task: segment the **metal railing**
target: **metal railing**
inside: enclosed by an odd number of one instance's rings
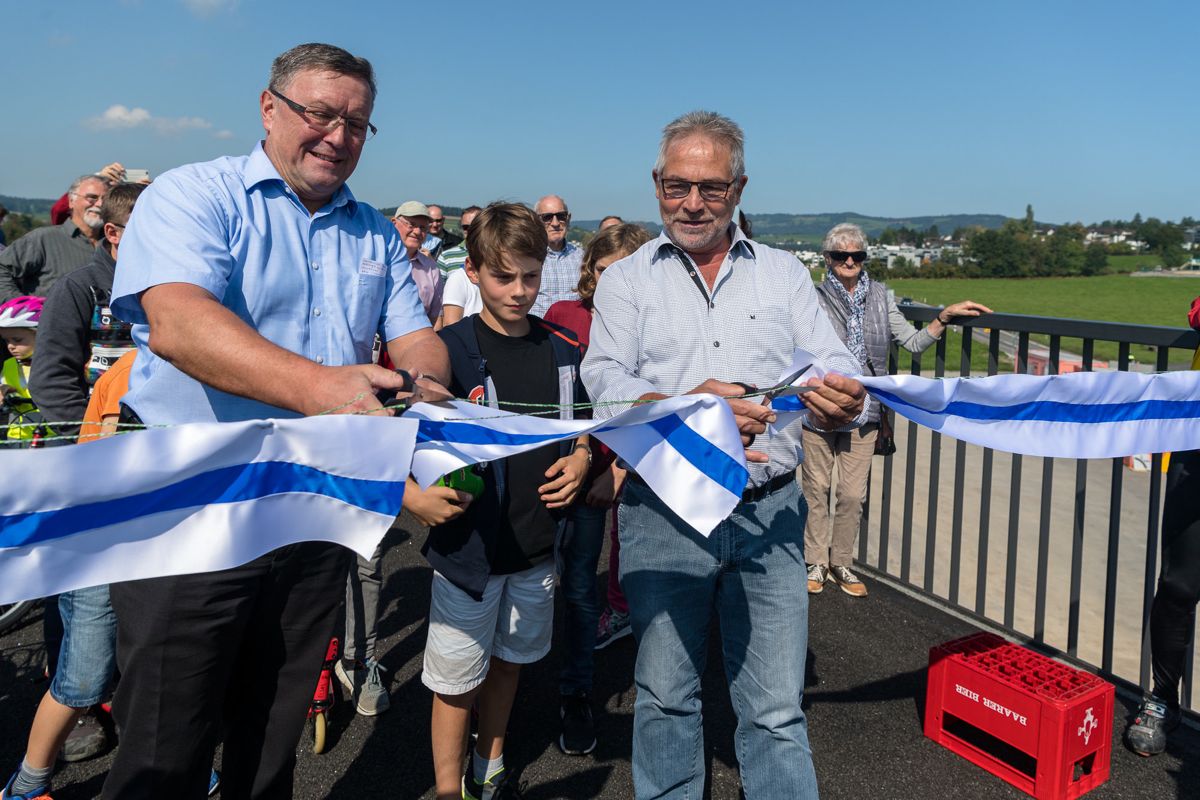
[[[1163,455],[1151,454],[1148,472],[1131,473],[1124,460],[1094,461],[1022,457],[943,438],[941,434],[897,418],[897,453],[875,462],[859,540],[858,563],[967,614],[986,621],[1049,652],[1087,666],[1122,684],[1150,687],[1149,614],[1157,580],[1163,481]],[[992,314],[965,322],[954,375],[970,375],[976,337],[986,342],[986,374],[998,374],[1004,355],[1018,373],[1030,372],[1032,335],[1046,342],[1032,345],[1047,374],[1058,374],[1064,361],[1064,346],[1078,346],[1078,358],[1067,359],[1084,372],[1094,369],[1096,342],[1116,343],[1116,369],[1129,370],[1131,346],[1152,347],[1155,372],[1168,369],[1174,348],[1177,361],[1190,364],[1200,333],[1187,329],[1000,314]],[[911,373],[947,376],[947,343],[944,335],[932,350],[912,358]],[[901,304],[904,315],[920,327],[933,319],[938,309]],[[1189,654],[1181,700],[1192,710],[1193,652]],[[897,372],[897,354],[893,348],[890,369]]]

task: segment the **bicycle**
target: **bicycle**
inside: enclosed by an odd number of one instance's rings
[[[12,603],[6,603],[0,604],[0,636],[22,625],[27,616],[31,613],[38,601],[31,600]]]
[[[333,670],[339,654],[339,640],[334,636],[330,641],[318,679],[313,698],[308,711],[308,719],[312,721],[313,746],[312,752],[318,755],[324,752],[327,740],[328,718],[336,700],[333,676]]]

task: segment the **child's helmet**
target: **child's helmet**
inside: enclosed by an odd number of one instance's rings
[[[0,304],[0,328],[37,328],[44,302],[44,298],[36,296],[20,296]]]

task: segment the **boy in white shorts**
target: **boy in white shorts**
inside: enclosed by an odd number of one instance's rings
[[[568,520],[567,510],[579,493],[591,459],[587,436],[487,464],[482,471],[482,490],[459,517],[432,528],[422,551],[435,569],[422,681],[434,692],[431,731],[437,798],[489,799],[504,782],[503,744],[521,665],[542,659],[549,650],[553,623],[554,543]],[[544,226],[525,205],[496,203],[481,212],[473,222],[464,270],[480,291],[483,310],[439,331],[449,350],[452,370],[451,392],[500,409],[528,413],[538,404],[561,418],[570,418],[573,404],[587,401],[579,376],[580,348],[574,333],[527,314],[538,294],[547,241]],[[473,758],[464,773],[463,765],[472,704],[478,709],[478,736]]]

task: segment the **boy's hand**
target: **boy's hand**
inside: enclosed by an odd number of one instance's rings
[[[402,505],[420,522],[428,527],[443,524],[463,514],[473,498],[470,494],[447,487],[433,486],[423,490],[410,476],[407,480]]]
[[[589,506],[605,508],[612,505],[620,491],[627,475],[627,470],[620,468],[614,462],[610,468],[595,479],[585,498],[585,503]]]
[[[558,460],[546,471],[545,477],[554,479],[539,487],[540,498],[548,508],[559,508],[571,505],[587,473],[590,462],[587,451],[580,446],[569,455]]]

